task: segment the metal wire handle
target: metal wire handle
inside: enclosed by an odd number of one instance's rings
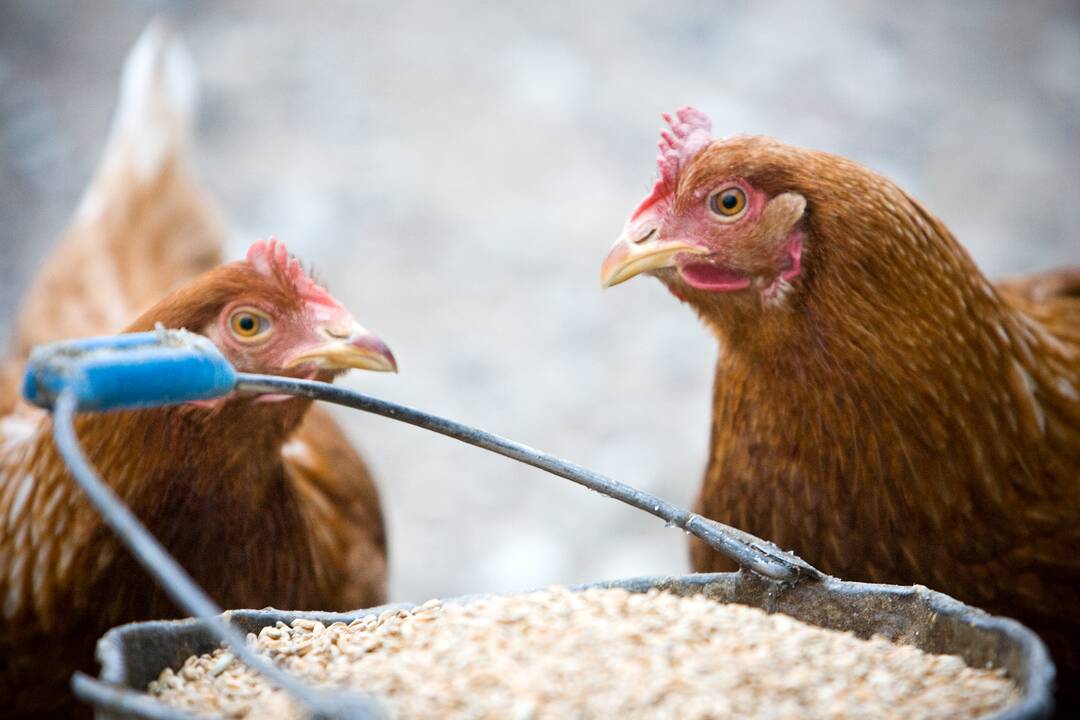
[[[552,473],[660,518],[668,525],[680,528],[698,537],[711,547],[746,568],[771,579],[783,582],[794,582],[801,578],[821,578],[824,574],[793,554],[783,551],[773,544],[730,526],[709,519],[667,502],[657,496],[639,490],[578,465],[492,433],[416,409],[323,382],[257,374],[237,373],[236,390],[257,393],[280,393],[305,396],[390,418],[450,437]]]

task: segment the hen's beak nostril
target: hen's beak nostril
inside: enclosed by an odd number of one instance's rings
[[[656,234],[658,228],[654,227],[641,237],[633,241],[635,245],[636,244],[640,244],[649,240]]]
[[[324,329],[325,333],[331,338],[336,339],[348,339],[352,334],[351,328],[343,328],[329,327]]]

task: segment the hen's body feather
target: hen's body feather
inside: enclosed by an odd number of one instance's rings
[[[220,261],[222,234],[216,215],[187,169],[184,154],[188,108],[175,105],[184,69],[177,44],[162,27],[151,27],[128,59],[122,98],[104,159],[69,230],[32,286],[20,316],[13,360],[0,375],[0,660],[0,699],[9,718],[89,713],[69,696],[68,679],[73,670],[94,671],[93,649],[96,639],[114,625],[144,619],[178,617],[177,609],[115,539],[65,471],[52,446],[47,415],[18,401],[16,377],[31,347],[54,339],[118,332],[149,305]],[[346,610],[383,603],[386,590],[386,542],[378,495],[368,469],[329,414],[304,400],[292,400],[283,414],[276,408],[271,429],[263,416],[210,417],[167,409],[81,417],[77,424],[89,456],[103,476],[219,605],[228,608],[276,606],[280,608]]]

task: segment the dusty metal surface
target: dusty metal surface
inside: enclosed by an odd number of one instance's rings
[[[786,614],[825,628],[852,631],[862,638],[875,634],[931,652],[958,654],[971,666],[1004,668],[1024,692],[1019,704],[991,717],[995,720],[1031,720],[1051,716],[1054,669],[1046,649],[1035,634],[1016,621],[992,616],[922,586],[907,587],[846,582],[829,577],[817,582],[779,583],[748,572],[640,578],[590,584],[585,587],[620,587],[636,593],[657,587],[683,596],[700,593],[720,602],[735,602]],[[97,653],[102,666],[100,682],[82,677],[75,683],[76,694],[90,702],[105,695],[104,690],[143,690],[165,667],[178,668],[188,656],[212,651],[218,644],[203,624],[192,620],[133,623],[112,630],[99,641]],[[256,632],[265,626],[302,617],[316,619],[328,624],[411,604],[399,604],[347,613],[291,612],[272,610],[238,610],[226,614],[243,632]],[[177,720],[190,717],[152,701],[150,706],[129,694],[131,714],[119,714],[98,705],[96,717],[102,720],[133,717]],[[464,596],[446,602],[467,602],[472,596]]]

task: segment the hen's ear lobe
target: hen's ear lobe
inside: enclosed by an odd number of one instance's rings
[[[807,203],[803,195],[792,192],[788,192],[778,195],[769,201],[762,213],[755,234],[759,240],[768,242],[775,239],[786,238],[791,229],[798,223],[805,213]]]
[[[775,205],[778,213],[783,213],[785,216],[790,218],[792,223],[796,222],[804,214],[806,207],[806,200],[804,196],[798,193],[790,192],[786,192],[775,197],[769,203],[769,208]]]

